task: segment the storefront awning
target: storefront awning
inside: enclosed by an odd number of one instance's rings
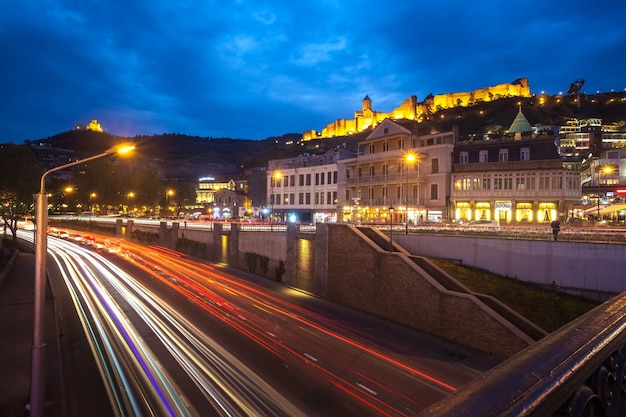
[[[626,210],[626,204],[614,204],[616,205],[611,205],[603,207],[600,209],[600,213],[603,214],[608,214],[613,213],[617,211]],[[597,213],[597,208],[596,211]]]

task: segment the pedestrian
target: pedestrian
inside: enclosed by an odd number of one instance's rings
[[[560,230],[560,222],[557,220],[555,220],[551,222],[551,224],[553,235],[553,240],[556,241],[558,240],[558,234]]]

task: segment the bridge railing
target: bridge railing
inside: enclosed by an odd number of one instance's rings
[[[547,336],[437,403],[422,411],[419,417],[455,417],[459,416],[504,417],[532,417],[567,416],[576,417],[599,416],[614,417],[626,415],[626,291]]]

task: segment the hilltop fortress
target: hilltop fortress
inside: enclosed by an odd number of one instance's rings
[[[508,97],[531,97],[528,78],[520,78],[511,83],[501,84],[480,89],[470,92],[461,92],[427,96],[423,102],[417,102],[417,97],[413,95],[403,101],[400,106],[389,112],[379,112],[372,109],[372,100],[367,96],[363,99],[361,110],[355,111],[353,120],[339,119],[327,125],[321,133],[314,130],[303,132],[303,140],[309,140],[319,138],[328,138],[336,136],[343,136],[358,133],[376,125],[387,118],[400,119],[407,119],[421,121],[430,114],[440,110],[462,106],[469,106],[481,102],[486,102]]]

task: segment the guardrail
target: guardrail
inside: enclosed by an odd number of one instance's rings
[[[420,413],[420,417],[478,416],[488,417],[528,417],[565,416],[576,417],[597,416],[616,417],[626,415],[626,293],[622,293],[561,328],[479,377],[471,383]]]
[[[553,240],[552,230],[550,226],[502,226],[497,228],[489,227],[467,226],[435,223],[430,225],[411,225],[407,228],[405,224],[392,224],[393,234],[404,234],[407,230],[411,234],[441,235],[526,240]],[[586,228],[564,226],[558,235],[558,240],[568,242],[586,242],[620,244],[626,244],[626,228],[594,227]],[[283,223],[252,223],[240,222],[240,231],[262,231],[285,232],[288,226]],[[214,230],[215,222],[174,220],[167,220],[167,225],[171,228],[172,222],[178,222],[181,229],[200,230]],[[100,223],[114,223],[121,217],[72,216],[66,215],[64,216],[50,216],[50,219],[77,221],[86,221]],[[158,228],[163,220],[151,219],[132,219],[135,225]],[[315,224],[300,224],[297,229],[301,233],[315,233],[316,229]],[[375,227],[388,233],[390,228],[388,223],[384,224],[364,223],[363,226]],[[232,222],[221,222],[223,231],[230,231]],[[129,219],[121,218],[125,222]]]

